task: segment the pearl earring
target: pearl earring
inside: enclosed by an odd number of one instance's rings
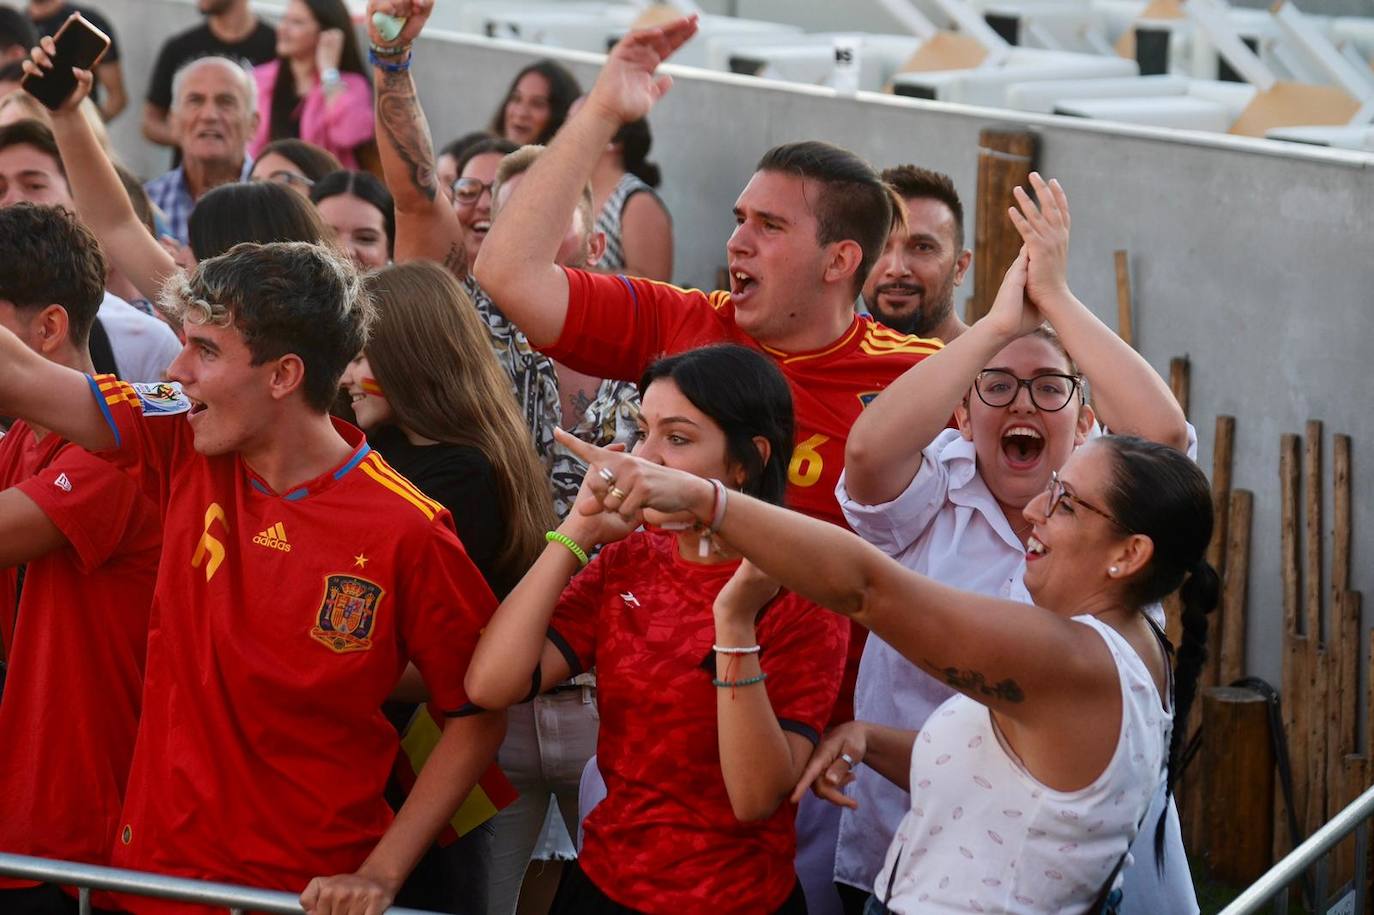
[[[1108,571],[1109,575],[1116,576],[1119,572],[1118,566],[1111,566]]]

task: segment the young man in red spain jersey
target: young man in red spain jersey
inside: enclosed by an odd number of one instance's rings
[[[494,757],[504,719],[468,706],[462,685],[467,660],[496,601],[455,536],[449,516],[371,452],[359,431],[327,415],[345,365],[363,348],[372,311],[349,262],[322,246],[294,243],[240,246],[170,283],[164,305],[184,320],[188,343],[168,371],[174,385],[131,386],[106,375],[94,378],[44,360],[0,329],[0,412],[25,417],[103,455],[130,475],[161,509],[164,537],[149,638],[143,712],[113,858],[115,866],[297,891],[309,912],[380,915],[413,865]],[[415,663],[448,723],[406,804],[393,819],[382,793],[398,739],[379,709],[409,661]],[[133,913],[200,911],[195,907],[121,895],[117,903]]]
[[[97,864],[109,863],[137,731],[149,613],[158,561],[161,525],[154,506],[125,473],[47,430],[19,420],[0,441],[0,638],[9,665],[0,713],[0,851]],[[43,359],[82,373],[92,371],[86,339],[104,295],[105,265],[96,239],[65,209],[22,203],[0,209],[0,323]],[[50,884],[0,878],[0,911],[10,915],[75,915],[78,901]],[[20,591],[18,569],[27,563]]]

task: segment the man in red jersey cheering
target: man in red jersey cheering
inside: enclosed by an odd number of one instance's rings
[[[9,662],[0,716],[0,851],[95,864],[109,863],[137,730],[150,607],[158,562],[161,524],[154,506],[125,473],[45,429],[18,420],[0,441],[0,655]],[[22,203],[0,209],[0,322],[46,360],[79,371],[92,372],[87,339],[104,295],[105,265],[96,239],[66,209]],[[77,901],[55,885],[0,878],[0,911],[10,915],[63,915],[77,912]],[[17,581],[21,565],[25,570],[22,590]]]
[[[344,367],[364,346],[373,310],[350,263],[321,245],[242,244],[171,283],[163,304],[185,322],[187,345],[168,370],[174,384],[132,385],[47,362],[0,328],[0,412],[22,417],[103,455],[129,475],[162,512],[164,544],[155,591],[141,720],[113,857],[115,866],[295,891],[310,912],[380,915],[407,874],[493,758],[503,732],[503,718],[470,707],[462,688],[466,662],[496,602],[456,537],[448,514],[372,453],[359,431],[327,414]],[[407,802],[394,819],[382,793],[397,750],[397,735],[379,710],[409,662],[415,663],[447,725]],[[134,913],[201,911],[196,907],[130,896],[117,903]]]

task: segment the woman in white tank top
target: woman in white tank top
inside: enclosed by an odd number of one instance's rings
[[[607,509],[634,517],[690,516],[784,586],[863,624],[914,663],[960,692],[937,710],[920,734],[854,722],[832,731],[818,747],[793,799],[809,785],[828,801],[850,803],[840,790],[860,763],[911,789],[912,806],[891,848],[871,907],[903,913],[952,912],[1080,913],[1099,910],[1160,780],[1168,778],[1171,722],[1166,654],[1142,609],[1183,585],[1185,641],[1179,657],[1175,706],[1186,717],[1204,651],[1207,611],[1216,604],[1218,578],[1204,558],[1213,518],[1208,482],[1194,463],[1173,448],[1126,436],[1106,436],[1079,448],[1024,513],[1032,525],[1025,584],[1036,606],[961,591],[910,571],[847,531],[733,493],[718,501],[712,484],[629,456],[588,446],[564,436],[561,440],[591,465],[585,484]]]

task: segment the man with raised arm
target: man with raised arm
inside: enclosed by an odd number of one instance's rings
[[[8,663],[0,712],[0,851],[102,865],[109,864],[138,725],[145,649],[162,526],[154,506],[125,473],[43,428],[18,420],[0,440],[0,659]],[[104,295],[105,265],[96,239],[63,207],[21,203],[0,208],[0,323],[42,358],[77,371],[92,372],[87,339]],[[56,885],[0,878],[0,911],[12,915],[60,915],[77,910],[76,900]]]

